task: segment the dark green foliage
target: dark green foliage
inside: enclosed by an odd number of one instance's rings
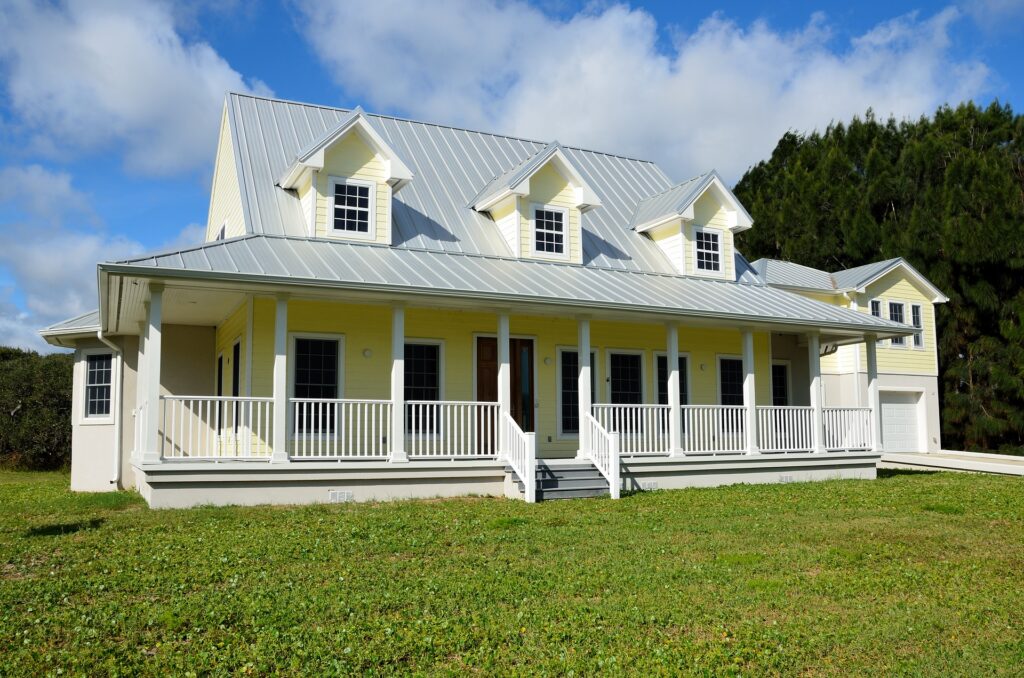
[[[534,503],[496,499],[459,499],[382,504],[147,510],[134,493],[72,494],[63,474],[0,472],[0,674],[16,676],[442,675],[971,676],[1020,675],[1024,653],[1021,565],[1024,560],[1024,485],[1019,478],[987,475],[901,472],[873,481],[833,481],[638,493],[618,501],[601,499]]]
[[[0,347],[0,465],[10,468],[43,469],[55,469],[67,466],[70,460],[71,438],[72,356],[68,354],[41,355],[13,348]]]
[[[747,258],[773,257],[832,271],[901,255],[949,296],[951,301],[937,310],[944,447],[980,450],[1010,450],[1024,448],[1024,245],[1024,116],[1015,115],[1009,106],[995,103],[984,109],[968,102],[955,108],[943,107],[931,118],[902,122],[877,120],[871,112],[846,124],[833,124],[822,133],[783,135],[770,159],[750,169],[734,189],[756,221],[756,227],[743,235],[740,245]]]

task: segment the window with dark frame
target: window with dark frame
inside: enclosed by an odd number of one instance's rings
[[[704,230],[697,230],[695,233],[696,251],[696,264],[698,270],[713,271],[720,271],[720,238],[718,233]]]
[[[535,210],[535,250],[540,253],[564,255],[565,250],[564,213],[559,211],[539,208]]]
[[[911,315],[912,325],[919,330],[913,335],[913,344],[915,348],[923,348],[922,306],[919,305],[911,305]]]
[[[92,417],[109,416],[111,403],[112,363],[112,354],[91,354],[86,357],[86,417]]]
[[[339,387],[338,371],[339,363],[339,341],[334,339],[295,338],[294,397],[298,399],[338,399]],[[295,426],[298,433],[328,434],[334,432],[334,407],[321,408],[297,407]]]
[[[642,377],[642,356],[638,354],[611,353],[609,358],[610,362],[610,369],[609,374],[612,404],[643,404]]]
[[[875,317],[881,317],[881,302],[878,300],[871,300],[870,307],[871,315]]]
[[[334,202],[333,225],[334,230],[353,233],[368,234],[370,230],[370,214],[371,210],[370,201],[370,186],[352,183],[334,182]]]
[[[719,362],[720,398],[721,405],[732,406],[744,406],[743,384],[744,378],[743,361],[739,359],[721,358]]]
[[[789,406],[789,371],[787,365],[783,364],[773,364],[771,367],[772,405],[778,407],[784,407]]]
[[[668,390],[667,383],[668,377],[667,360],[667,356],[659,355],[656,360],[657,364],[657,392],[658,404],[668,404]],[[687,378],[687,374],[688,368],[686,356],[679,356],[678,361],[680,405],[688,405]]]
[[[559,376],[559,383],[561,396],[559,417],[562,434],[577,434],[579,430],[579,391],[578,387],[579,367],[578,351],[572,350],[560,350],[561,372]],[[593,398],[596,390],[594,365],[596,357],[592,351],[591,356],[591,393]]]
[[[905,322],[904,305],[898,302],[890,302],[888,305],[889,319],[896,322],[903,323]],[[890,340],[892,344],[898,346],[902,346],[906,344],[905,337],[894,337]]]
[[[440,363],[440,345],[431,343],[406,343],[404,350],[404,397],[406,401],[440,401],[441,370]],[[413,408],[407,413],[406,424],[408,430],[419,434],[436,432],[436,423],[433,419],[433,408]]]

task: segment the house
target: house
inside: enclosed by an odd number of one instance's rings
[[[887,435],[906,446],[908,422],[881,418],[915,416],[919,448],[936,447],[933,305],[944,297],[903,261],[829,274],[774,261],[751,266],[735,247],[735,237],[755,224],[715,171],[676,183],[652,162],[572,147],[328,107],[230,93],[226,99],[215,163],[205,244],[98,265],[98,310],[41,331],[50,343],[75,349],[72,487],[82,491],[136,486],[152,506],[318,502],[486,494],[534,499],[726,483],[872,477]]]

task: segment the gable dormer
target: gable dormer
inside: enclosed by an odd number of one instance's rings
[[[333,127],[298,154],[277,183],[281,188],[296,191],[310,237],[333,238],[391,244],[391,196],[412,179],[412,173],[376,130],[360,108],[356,108],[344,117]]]
[[[637,232],[651,238],[667,256],[677,271],[682,274],[730,280],[736,280],[733,235],[751,228],[753,220],[739,201],[714,170],[671,187],[665,191],[641,200],[636,207],[631,226]]]
[[[582,264],[582,236],[581,215],[587,211],[600,206],[600,200],[571,162],[563,148],[555,141],[489,182],[470,203],[471,209],[490,214],[514,257],[520,258],[557,261]]]

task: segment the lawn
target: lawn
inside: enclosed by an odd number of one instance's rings
[[[1024,668],[1024,482],[1018,478],[952,474],[894,473],[876,481],[843,481],[646,493],[612,500],[581,500],[530,505],[510,500],[478,499],[276,508],[226,508],[152,512],[134,494],[71,495],[65,475],[4,473],[0,475],[0,674],[337,673],[592,673],[1020,675]]]

